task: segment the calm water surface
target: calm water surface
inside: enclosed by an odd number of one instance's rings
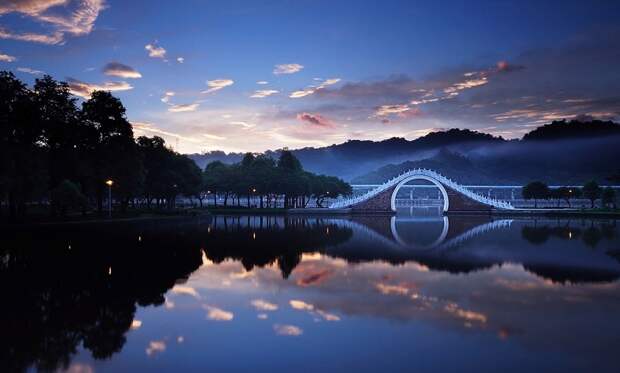
[[[619,371],[620,319],[620,229],[616,221],[549,219],[490,219],[486,217],[444,217],[421,210],[392,217],[352,217],[218,216],[200,219],[12,228],[3,230],[0,242],[0,331],[0,371],[68,370],[73,372],[222,371],[430,371],[514,372]]]

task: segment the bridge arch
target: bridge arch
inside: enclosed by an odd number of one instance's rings
[[[420,248],[423,249],[427,249],[434,248],[438,246],[445,241],[448,234],[449,228],[449,220],[447,216],[443,216],[441,220],[442,222],[442,230],[439,236],[431,243]],[[409,246],[401,236],[398,232],[397,225],[397,220],[395,216],[392,216],[390,222],[390,230],[393,238],[400,246],[405,247]]]
[[[398,192],[402,186],[411,181],[416,180],[425,180],[430,182],[435,185],[439,189],[442,194],[443,202],[443,213],[448,212],[449,208],[449,199],[447,191],[443,185],[437,180],[431,177],[423,175],[418,174],[414,174],[405,178],[396,185],[392,193],[390,201],[391,210],[396,213],[396,197]]]
[[[507,202],[490,198],[476,193],[446,177],[434,171],[426,169],[412,169],[393,178],[365,194],[335,201],[328,206],[333,209],[349,209],[356,212],[395,212],[395,204],[396,194],[401,187],[409,181],[419,179],[429,181],[440,189],[443,196],[443,212],[489,212],[494,209],[503,210],[514,210],[513,206]]]

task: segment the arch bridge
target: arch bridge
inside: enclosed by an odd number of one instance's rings
[[[362,195],[336,201],[328,207],[335,209],[349,208],[354,211],[365,212],[396,212],[396,196],[401,187],[413,180],[426,180],[435,185],[441,192],[443,199],[443,212],[489,212],[493,210],[513,210],[514,208],[510,203],[503,201],[486,197],[474,192],[446,177],[432,170],[426,169],[413,169],[394,177],[378,187]]]

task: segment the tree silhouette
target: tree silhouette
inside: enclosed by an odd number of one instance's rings
[[[522,194],[524,199],[528,200],[533,199],[535,204],[535,208],[537,208],[537,201],[540,199],[545,199],[549,197],[549,189],[547,185],[542,182],[538,181],[534,181],[524,186],[522,190]]]
[[[599,185],[593,180],[584,184],[582,188],[582,195],[591,202],[591,208],[594,208],[595,202],[595,201],[601,197],[601,193],[602,191]]]

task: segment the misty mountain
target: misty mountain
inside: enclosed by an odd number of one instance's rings
[[[522,184],[536,179],[555,184],[580,184],[592,178],[604,183],[606,177],[620,167],[620,124],[595,120],[585,121],[568,121],[556,121],[539,127],[524,135],[522,140],[507,140],[487,134],[468,130],[455,129],[432,133],[414,140],[393,138],[382,141],[371,141],[351,140],[341,144],[320,148],[311,147],[293,150],[306,169],[315,173],[338,176],[355,184],[373,184],[380,183],[409,169],[421,167],[436,170],[463,184]],[[209,162],[218,160],[228,163],[238,162],[242,157],[242,153],[213,152],[190,155],[202,169]],[[265,152],[273,158],[279,157],[279,150]]]
[[[414,140],[407,140],[403,138],[391,138],[383,141],[357,140],[350,140],[344,143],[320,148],[308,147],[291,151],[301,162],[306,170],[316,173],[337,176],[348,180],[374,169],[390,163],[398,163],[410,160],[422,159],[434,154],[440,149],[451,149],[468,152],[478,148],[486,147],[507,142],[503,138],[465,129],[451,129],[447,131],[435,132]],[[234,163],[241,160],[243,153],[225,153],[221,151],[214,151],[202,154],[189,154],[202,169],[207,163],[217,160],[227,163]],[[265,154],[274,158],[279,156],[280,150],[266,151]]]
[[[571,139],[538,141],[534,143],[523,141],[507,143],[499,147],[489,148],[480,148],[465,154],[442,149],[437,154],[425,159],[387,165],[350,181],[354,184],[379,184],[410,169],[419,168],[433,169],[464,185],[522,185],[535,179],[554,185],[581,185],[592,178],[602,184],[607,184],[606,178],[620,167],[620,135],[599,138]]]
[[[603,137],[616,135],[620,135],[620,125],[610,121],[591,120],[587,121],[573,120],[569,122],[563,121],[555,121],[549,124],[543,125],[524,135],[523,140],[528,141],[543,141],[565,139],[579,139]]]

